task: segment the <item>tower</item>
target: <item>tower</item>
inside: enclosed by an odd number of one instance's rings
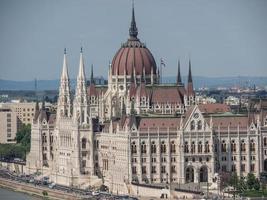
[[[70,91],[70,87],[68,71],[67,64],[66,51],[66,47],[64,50],[64,54],[62,72],[60,82],[59,93],[57,109],[57,120],[58,120],[62,117],[70,117],[71,115],[71,108]]]
[[[189,58],[189,68],[188,77],[187,90],[188,106],[196,104],[195,103],[195,94],[193,86],[193,82],[191,68],[191,61]]]
[[[88,115],[89,117],[88,110],[89,110],[88,107],[87,92],[86,87],[86,80],[84,66],[83,51],[81,47],[80,55],[79,68],[79,72],[78,72],[76,89],[74,102],[73,115],[74,119],[80,123],[78,124],[88,124]]]
[[[176,84],[179,86],[182,85],[182,82],[180,70],[180,60],[178,60],[178,65],[177,78]]]

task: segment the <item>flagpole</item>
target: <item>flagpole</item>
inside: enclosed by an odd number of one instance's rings
[[[162,85],[163,77],[162,64],[162,58],[160,58],[160,82]]]

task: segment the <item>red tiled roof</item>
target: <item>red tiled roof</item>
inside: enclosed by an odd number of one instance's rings
[[[202,113],[222,113],[229,112],[231,111],[230,106],[229,106],[225,104],[222,104],[217,103],[213,104],[202,104],[198,105],[199,108]]]
[[[152,96],[151,99],[152,103],[182,103],[182,100],[177,88],[178,87],[156,87],[158,88],[153,88],[152,92]]]
[[[98,93],[94,84],[90,84],[90,85],[87,90],[88,96],[98,96]]]
[[[180,122],[181,118],[167,118],[161,117],[163,118],[141,118],[140,122],[139,123],[139,129],[154,128],[179,128],[180,126]]]

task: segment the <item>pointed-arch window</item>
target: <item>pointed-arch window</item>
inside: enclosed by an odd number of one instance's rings
[[[241,143],[241,151],[244,152],[246,151],[246,145],[244,140],[242,140]]]
[[[195,148],[196,150],[195,146],[195,142],[193,141],[191,145],[191,153],[195,153]]]
[[[82,138],[82,149],[85,149],[86,147],[86,141],[87,143],[86,138]]]
[[[209,143],[207,140],[205,143],[205,153],[209,153],[210,152]]]
[[[176,146],[174,141],[172,141],[171,144],[171,153],[176,153]]]
[[[164,141],[162,141],[161,144],[161,153],[166,153],[166,145]]]
[[[135,142],[132,142],[131,149],[132,154],[136,154],[137,152],[137,147]]]
[[[192,120],[190,124],[190,130],[194,130],[195,128],[195,121]]]
[[[185,153],[189,153],[189,146],[187,141],[186,140],[184,147],[184,151]]]
[[[142,154],[146,154],[147,153],[145,141],[143,141],[141,145],[141,152]]]
[[[197,123],[197,128],[198,130],[202,130],[202,122],[199,120]]]
[[[202,143],[201,140],[198,144],[198,153],[202,153]]]
[[[222,152],[226,152],[226,148],[227,150],[226,145],[226,144],[225,140],[223,140],[221,146],[221,150]]]
[[[231,143],[231,152],[236,152],[236,145],[235,140],[232,140]]]
[[[267,137],[264,137],[264,146],[267,146]]]
[[[255,152],[255,142],[252,138],[250,141],[250,150],[251,152]]]
[[[152,141],[151,148],[151,153],[154,154],[156,153],[156,145],[154,141]]]

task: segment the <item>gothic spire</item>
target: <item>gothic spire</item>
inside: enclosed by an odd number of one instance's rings
[[[66,47],[64,50],[63,66],[62,72],[61,79],[68,79],[69,78],[68,73],[67,64],[66,51]]]
[[[132,38],[137,39],[138,31],[136,24],[135,18],[134,5],[134,1],[132,4],[132,15],[131,24],[129,30],[129,34],[131,39]]]
[[[78,78],[85,79],[84,64],[83,55],[83,51],[81,46],[80,57],[79,69]]]
[[[180,69],[180,60],[178,60],[178,66],[177,79],[177,85],[181,84],[182,83]]]
[[[188,83],[192,83],[192,79],[191,66],[191,61],[189,58],[189,68],[188,79]]]
[[[93,69],[93,63],[91,66],[91,71],[90,84],[94,84],[94,80]]]

